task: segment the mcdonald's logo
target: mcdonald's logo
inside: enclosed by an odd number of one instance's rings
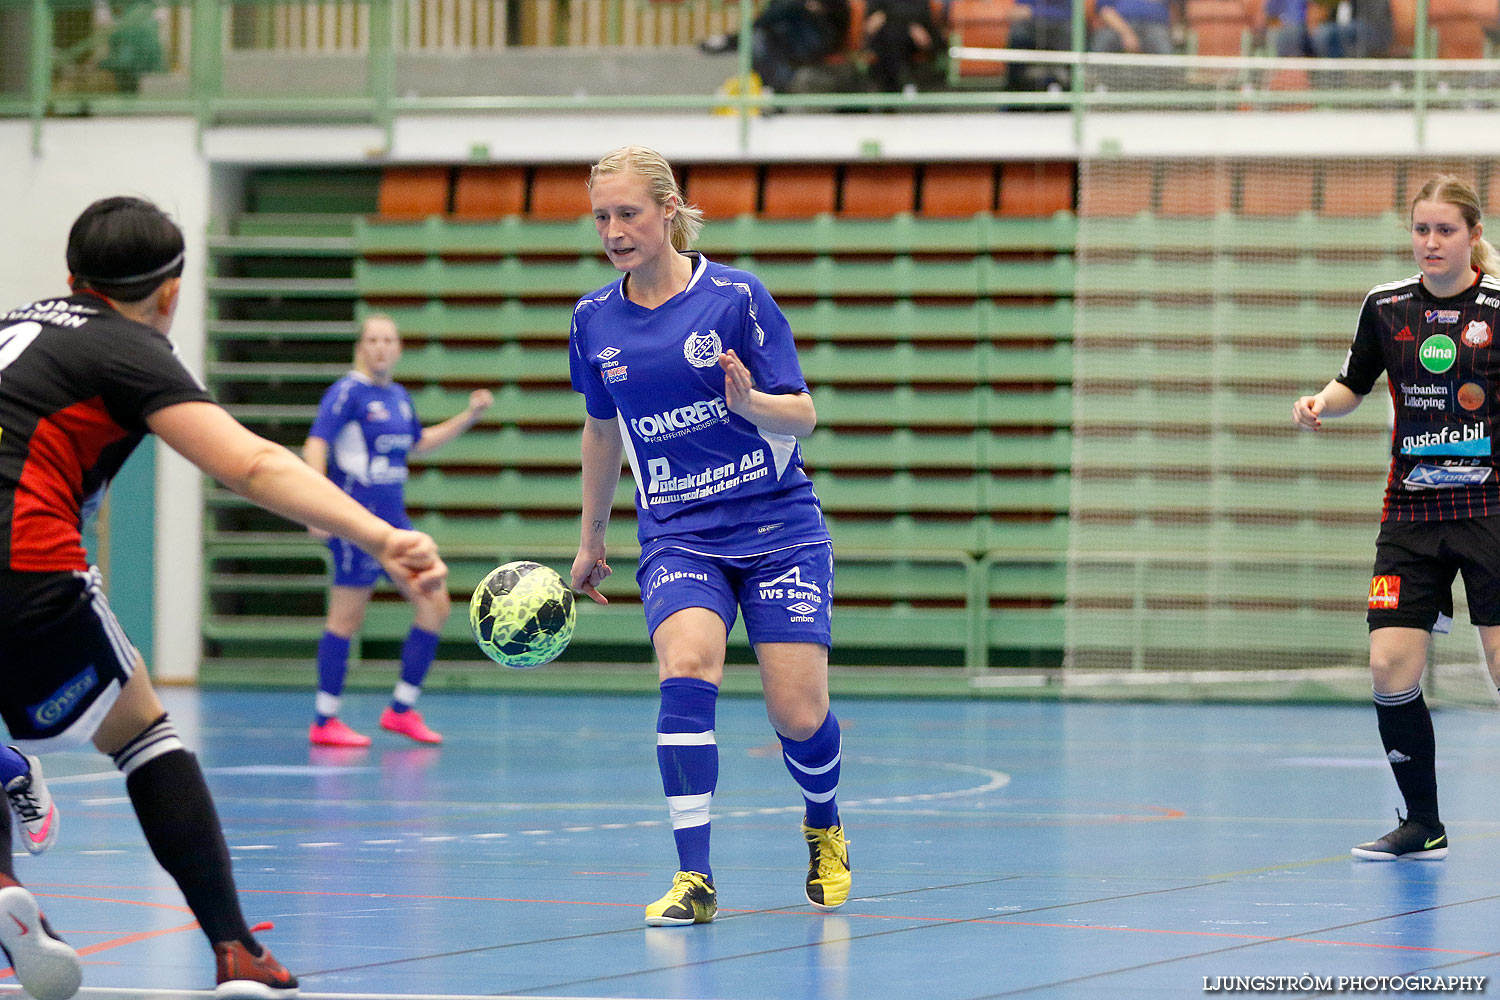
[[[1399,603],[1400,579],[1399,575],[1380,575],[1372,578],[1370,587],[1368,605],[1369,609],[1396,609]]]

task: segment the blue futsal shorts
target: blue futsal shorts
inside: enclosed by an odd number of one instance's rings
[[[337,537],[332,537],[326,542],[332,555],[334,586],[373,587],[380,578],[388,578],[378,560],[353,543]],[[412,524],[404,509],[398,506],[387,506],[366,502],[365,507],[398,529],[412,529]]]
[[[702,607],[716,612],[725,623],[726,632],[733,629],[739,610],[744,614],[746,631],[752,645],[765,642],[808,642],[831,646],[831,616],[834,572],[831,543],[826,541],[788,547],[759,555],[741,557],[711,556],[667,547],[642,561],[637,571],[649,635],[670,615],[687,607]]]

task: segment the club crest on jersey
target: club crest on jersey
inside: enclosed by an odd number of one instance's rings
[[[1492,333],[1488,323],[1482,320],[1474,320],[1469,323],[1462,335],[1462,340],[1465,345],[1474,348],[1481,348],[1488,347],[1492,340]]]
[[[390,413],[383,401],[377,399],[369,401],[366,406],[366,420],[373,422],[382,422],[390,419]]]
[[[722,353],[721,342],[716,330],[711,330],[705,335],[695,331],[686,338],[683,349],[685,359],[694,367],[707,368],[717,364],[718,355]]]

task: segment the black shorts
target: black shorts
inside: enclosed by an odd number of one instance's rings
[[[1500,625],[1500,516],[1443,521],[1383,523],[1377,541],[1377,551],[1372,575],[1367,617],[1370,629],[1395,626],[1445,631],[1453,612],[1452,585],[1456,575],[1462,574],[1472,623],[1478,626]]]
[[[89,741],[133,672],[139,656],[106,603],[97,567],[86,572],[39,573],[0,571],[0,713],[16,745],[27,751],[68,749]]]

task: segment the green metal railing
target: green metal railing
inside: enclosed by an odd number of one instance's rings
[[[26,58],[26,93],[0,93],[0,116],[30,118],[36,145],[48,117],[78,115],[180,114],[194,116],[202,129],[225,121],[364,120],[390,131],[397,115],[409,112],[573,112],[631,110],[728,112],[739,115],[743,139],[754,117],[774,111],[1055,109],[1072,113],[1078,139],[1086,116],[1113,110],[1237,110],[1281,108],[1371,109],[1414,116],[1420,144],[1427,118],[1435,109],[1500,107],[1500,60],[1438,61],[1424,58],[1431,49],[1427,0],[1417,2],[1414,58],[1358,61],[1376,72],[1355,85],[1342,70],[1354,61],[1105,56],[1084,52],[1087,31],[1082,4],[1074,4],[1073,52],[1007,52],[1008,61],[1061,62],[1070,75],[1069,87],[1053,92],[1000,91],[995,84],[970,83],[918,93],[866,93],[767,94],[753,80],[750,45],[740,45],[734,85],[715,93],[673,93],[671,78],[663,80],[664,93],[641,95],[476,94],[465,96],[417,96],[399,91],[396,56],[413,48],[397,23],[401,0],[351,0],[346,4],[367,12],[367,86],[359,93],[260,95],[227,92],[224,80],[225,59],[232,41],[228,18],[247,7],[297,7],[286,0],[165,0],[159,4],[117,3],[121,17],[142,17],[142,8],[167,9],[185,29],[173,73],[187,85],[175,94],[64,92],[56,85],[58,68],[85,56],[104,41],[98,34],[57,47],[54,17],[93,8],[89,0],[0,0],[0,16],[27,21],[26,38],[0,40],[0,59]],[[1266,85],[1267,68],[1282,65],[1319,76],[1312,91]],[[1160,80],[1138,87],[1103,86],[1091,74],[1109,69],[1138,73],[1143,82],[1160,69]],[[610,0],[608,39],[617,39],[623,11],[651,0]],[[1216,84],[1190,86],[1194,66],[1224,69]],[[755,7],[750,1],[737,5],[742,37],[749,38]],[[957,39],[951,57],[975,58]],[[299,57],[317,61],[318,52],[301,52]]]

